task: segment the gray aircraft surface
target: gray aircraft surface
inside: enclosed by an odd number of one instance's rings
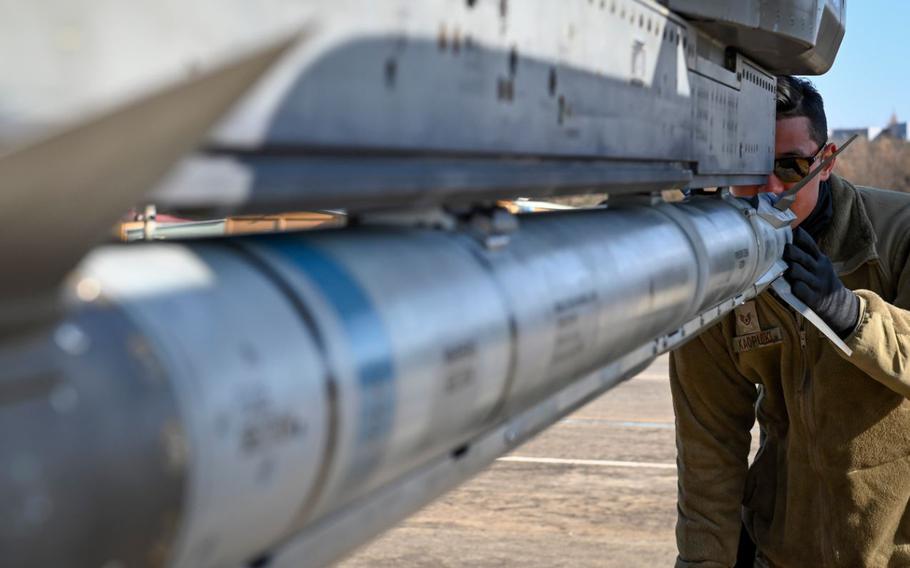
[[[770,285],[787,298],[782,249],[792,237],[787,202],[736,200],[720,187],[762,182],[773,167],[776,73],[821,74],[831,66],[844,34],[843,0],[331,0],[198,0],[117,3],[98,0],[0,2],[0,353],[0,564],[12,567],[293,567],[325,565],[341,557],[578,407],[614,386]],[[149,204],[174,214],[215,217],[331,208],[347,213],[344,229],[112,244],[109,229],[126,210]],[[496,206],[497,199],[609,192],[606,207],[516,215]],[[685,201],[667,203],[661,191],[688,189]]]

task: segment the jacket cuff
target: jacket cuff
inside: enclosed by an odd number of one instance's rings
[[[861,335],[861,329],[870,322],[871,315],[868,310],[868,302],[863,293],[872,293],[864,290],[853,291],[855,295],[859,300],[859,307],[858,311],[859,315],[856,323],[852,330],[843,340],[851,349],[855,350],[855,344],[857,336]]]

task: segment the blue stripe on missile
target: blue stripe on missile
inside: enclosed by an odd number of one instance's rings
[[[316,285],[338,315],[348,339],[357,368],[360,400],[360,417],[357,438],[359,443],[368,445],[381,442],[391,430],[395,412],[395,381],[394,366],[391,358],[392,344],[382,320],[365,291],[344,267],[322,251],[307,245],[303,239],[285,238],[256,239],[257,242],[278,253],[307,275],[309,280]],[[365,474],[380,456],[367,451],[357,469]]]

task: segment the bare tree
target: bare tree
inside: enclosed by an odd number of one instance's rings
[[[861,185],[910,192],[910,143],[904,140],[885,137],[881,137],[873,141],[858,139],[838,158],[835,172],[857,185]]]

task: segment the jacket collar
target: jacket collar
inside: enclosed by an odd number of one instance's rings
[[[839,275],[849,274],[865,263],[879,258],[876,246],[876,237],[864,204],[855,187],[851,183],[833,174],[828,182],[833,197],[833,218],[819,240],[819,248],[828,255]]]

